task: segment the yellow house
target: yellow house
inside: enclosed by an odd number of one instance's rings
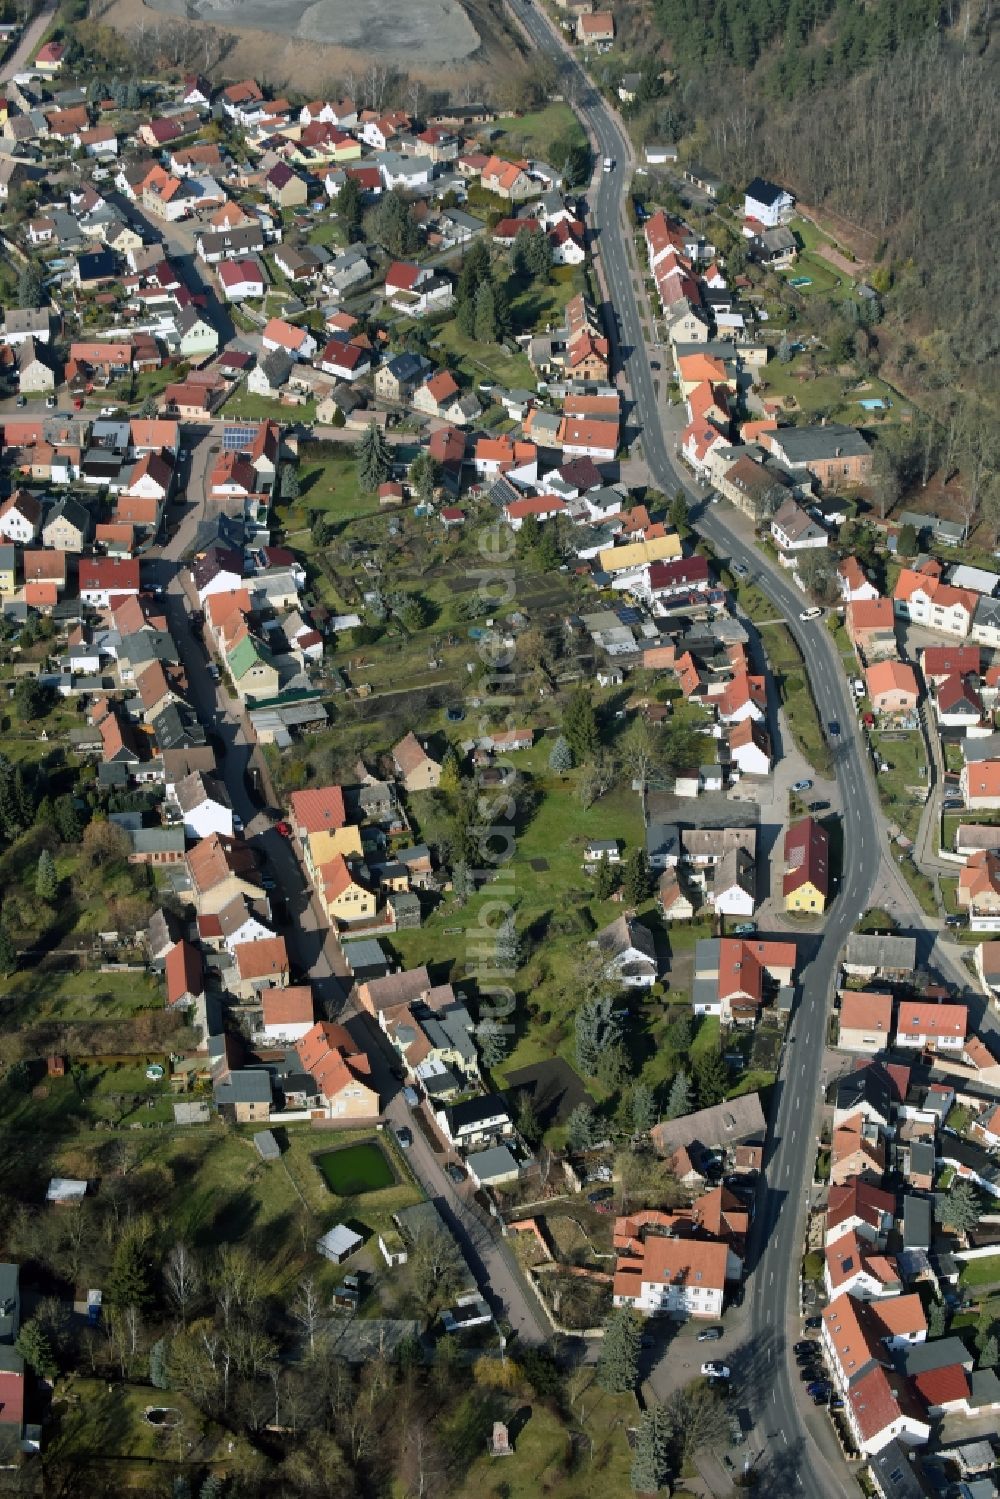
[[[0,545],[0,595],[8,596],[16,593],[17,561],[17,552],[14,545]]]
[[[342,163],[362,159],[362,143],[352,136],[343,140],[323,141],[312,144],[295,143],[290,153],[290,159],[301,166],[313,167],[326,163],[335,162]]]
[[[343,855],[338,853],[331,862],[321,867],[318,872],[318,880],[320,896],[328,918],[339,925],[348,925],[373,918],[376,914],[377,904],[375,894],[357,881]]]
[[[826,830],[812,818],[806,817],[791,825],[786,834],[784,847],[785,869],[783,892],[786,910],[810,914],[820,914],[825,911],[829,889],[829,839]]]
[[[629,543],[622,546],[605,549],[600,554],[600,563],[603,570],[611,573],[630,570],[657,561],[670,561],[679,559],[683,554],[680,539],[676,532],[669,532],[665,536]]]
[[[322,830],[310,833],[305,840],[305,850],[307,864],[312,874],[330,864],[338,854],[348,858],[362,855],[361,829],[354,825],[346,825],[339,828]]]

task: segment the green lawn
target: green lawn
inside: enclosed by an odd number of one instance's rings
[[[912,795],[910,788],[927,787],[927,759],[922,737],[917,730],[891,738],[884,733],[874,732],[870,736],[873,748],[892,769],[876,775],[877,787],[885,812],[911,840],[916,837],[923,803]]]
[[[509,881],[505,881],[527,957],[515,980],[517,1043],[501,1070],[505,1072],[557,1054],[575,1064],[575,1038],[571,1019],[578,1000],[574,974],[591,935],[621,914],[620,904],[595,900],[592,882],[582,868],[583,847],[589,838],[619,837],[626,853],[644,838],[638,795],[617,788],[585,810],[574,793],[575,772],[562,779],[546,771],[539,774],[540,805],[528,825],[518,832]],[[489,943],[481,925],[498,897],[497,887],[485,886],[462,907],[448,897],[420,930],[397,932],[391,941],[406,967],[452,961],[450,980],[456,983],[475,976],[479,948]],[[421,839],[434,838],[436,829],[429,797],[412,796],[408,806]]]
[[[27,968],[0,978],[0,1007],[7,1028],[28,1022],[51,1020],[61,1023],[132,1017],[144,1011],[163,1008],[162,986],[147,975],[140,973],[102,973],[95,969],[73,970]]]
[[[748,618],[756,623],[775,619],[777,615],[777,607],[772,599],[754,583],[737,579],[735,590],[738,606]]]
[[[567,266],[553,268],[545,282],[531,281],[513,296],[511,307],[514,327],[517,332],[522,333],[543,329],[547,324],[556,325],[562,322],[565,306],[572,296],[584,289],[585,281],[581,268]]]
[[[310,229],[306,237],[307,244],[328,247],[335,249],[345,247],[347,238],[344,227],[336,218],[331,217],[314,224]]]
[[[803,277],[810,277],[810,285],[795,288],[804,296],[830,295],[838,286],[842,287],[846,278],[819,254],[806,250],[799,255],[793,267],[784,274],[787,280]]]
[[[44,1463],[56,1472],[65,1463],[77,1476],[81,1491],[111,1493],[104,1483],[114,1484],[116,1492],[152,1492],[164,1465],[201,1467],[218,1462],[222,1466],[233,1460],[234,1449],[243,1447],[242,1437],[234,1443],[229,1432],[209,1421],[188,1397],[178,1391],[159,1392],[146,1385],[113,1384],[75,1376],[56,1385]],[[145,1410],[164,1406],[172,1412],[170,1430],[159,1428],[145,1419]],[[89,1469],[94,1474],[92,1481],[82,1477]],[[97,1475],[106,1468],[104,1479]]]
[[[549,161],[549,154],[555,141],[562,141],[585,144],[586,137],[575,113],[569,105],[562,103],[550,103],[538,111],[520,116],[506,116],[497,120],[494,129],[502,133],[493,138],[493,146],[499,155],[517,154],[538,157],[558,167],[562,164]]]
[[[770,667],[774,675],[783,709],[797,747],[817,772],[829,776],[832,771],[832,759],[824,730],[815,706],[804,665],[793,638],[784,624],[765,624],[758,627]]]
[[[879,398],[892,402],[892,415],[898,418],[902,413],[898,397],[885,382],[873,377],[860,380],[856,374],[844,375],[821,371],[811,378],[802,373],[808,366],[809,355],[799,354],[786,364],[772,358],[761,374],[764,398],[790,398],[807,416],[823,413],[835,418],[856,423],[878,421],[877,415],[863,410],[859,403],[860,399]]]
[[[960,1283],[963,1287],[979,1287],[1000,1285],[1000,1253],[977,1259],[966,1261],[961,1272]]]
[[[699,1017],[690,1053],[692,1062],[696,1062],[702,1056],[718,1050],[721,1036],[721,1023],[717,1016],[706,1016]]]
[[[535,389],[536,379],[526,355],[519,351],[512,354],[499,345],[485,345],[465,337],[458,328],[457,322],[451,321],[438,329],[432,347],[441,362],[450,367],[457,365],[471,383],[476,384],[483,380],[497,382],[511,388]]]
[[[295,530],[299,525],[308,524],[311,516],[318,512],[328,515],[338,522],[348,522],[380,512],[377,496],[362,492],[358,486],[357,463],[352,448],[327,443],[331,456],[318,462],[305,456],[299,468],[300,497],[292,503],[283,520],[289,530]],[[305,538],[297,538],[296,550],[311,550]]]
[[[504,1495],[508,1499],[536,1499],[543,1494],[552,1499],[600,1499],[630,1493],[631,1454],[625,1429],[638,1424],[638,1409],[634,1396],[608,1395],[596,1384],[592,1365],[572,1380],[573,1407],[580,1419],[572,1422],[572,1429],[585,1431],[586,1438],[574,1456],[568,1425],[543,1403],[533,1399],[525,1409],[529,1418],[517,1434],[513,1455],[501,1460],[484,1455],[484,1442],[470,1452],[466,1478],[457,1492],[459,1499],[482,1499],[486,1495]],[[488,1435],[488,1423],[497,1415],[510,1417],[509,1403],[494,1395],[496,1410],[484,1392],[477,1392],[472,1401],[479,1406],[478,1417]]]
[[[133,379],[127,379],[114,382],[102,395],[105,404],[112,401],[141,406],[146,400],[159,398],[168,385],[182,378],[185,366],[180,367],[175,363],[165,365],[158,369],[142,371]]]
[[[222,411],[226,420],[238,417],[248,420],[257,421],[269,419],[285,423],[296,421],[308,424],[314,422],[316,417],[316,402],[308,399],[302,404],[290,406],[274,400],[248,392],[240,386],[225,400]]]

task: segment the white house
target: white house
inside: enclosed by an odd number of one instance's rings
[[[142,498],[154,500],[161,504],[168,496],[173,480],[173,470],[166,457],[157,452],[147,452],[139,456],[132,471],[129,481],[122,491],[125,496]]]
[[[794,499],[789,498],[780,507],[771,520],[771,535],[782,552],[797,552],[805,550],[827,548],[829,540],[827,532],[800,507]]]
[[[845,1413],[859,1450],[869,1456],[877,1454],[895,1440],[909,1445],[922,1446],[929,1440],[931,1428],[905,1381],[895,1372],[884,1368],[881,1364],[874,1364],[846,1389]]]
[[[896,615],[940,632],[962,638],[968,637],[979,597],[966,590],[961,590],[941,582],[936,578],[905,568],[897,581],[893,597],[894,611]]]
[[[896,1025],[896,1043],[899,1047],[923,1050],[944,1050],[959,1054],[964,1050],[968,1024],[968,1008],[962,1004],[940,1004],[921,1001],[900,1001]]]
[[[756,908],[755,886],[756,882],[755,860],[743,850],[732,850],[720,859],[712,872],[712,877],[706,888],[706,898],[717,914],[739,917],[752,917]]]
[[[486,1094],[435,1111],[435,1118],[439,1128],[449,1143],[461,1149],[470,1149],[510,1135],[513,1131],[513,1120],[507,1102],[500,1094]]]
[[[0,509],[0,532],[8,541],[27,546],[36,538],[41,522],[41,508],[37,499],[27,490],[16,490],[4,503]]]
[[[223,783],[200,771],[192,771],[177,784],[174,790],[174,799],[182,814],[185,834],[192,839],[200,840],[214,833],[232,837],[234,832],[233,811],[228,793]]]
[[[606,959],[606,971],[616,984],[628,989],[647,989],[655,983],[658,975],[658,963],[652,935],[646,928],[629,916],[623,915],[598,933],[593,943]]]
[[[774,228],[788,222],[794,210],[795,199],[788,191],[765,179],[757,177],[746,187],[744,202],[744,218],[753,219],[766,228]]]
[[[613,1299],[616,1306],[627,1306],[647,1315],[662,1314],[678,1319],[692,1317],[713,1319],[721,1316],[727,1280],[738,1281],[741,1271],[740,1260],[724,1242],[669,1237],[649,1234],[642,1242],[634,1243],[627,1254],[619,1254],[613,1284]]]
[[[762,725],[748,717],[731,726],[728,733],[728,743],[730,762],[742,775],[755,776],[765,776],[770,773],[772,763],[768,736]]]
[[[214,939],[232,955],[236,948],[244,944],[263,941],[275,935],[254,912],[245,895],[239,894],[214,917],[205,917],[204,922],[216,922],[219,929]],[[207,935],[202,929],[203,918],[199,917],[199,935],[204,943]]]
[[[305,361],[312,360],[317,350],[317,343],[307,327],[299,327],[279,318],[272,318],[264,328],[261,337],[263,346],[267,351],[280,350],[288,354],[294,359]]]
[[[873,600],[880,597],[879,591],[866,575],[856,557],[852,555],[843,559],[838,568],[838,582],[842,600],[847,603]]]
[[[362,346],[339,339],[331,339],[323,351],[319,364],[320,369],[340,380],[350,383],[368,373],[371,368],[371,357],[369,351]]]
[[[256,1033],[262,1040],[271,1044],[293,1045],[299,1041],[314,1027],[314,1004],[311,986],[307,985],[265,988],[261,996],[261,1020]]]
[[[219,266],[217,273],[220,286],[226,301],[231,303],[253,298],[262,298],[266,289],[263,274],[257,262],[251,258],[223,261]]]

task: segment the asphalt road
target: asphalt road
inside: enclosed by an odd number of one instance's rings
[[[31,65],[42,38],[54,19],[57,11],[57,4],[48,2],[39,12],[23,32],[14,51],[0,70],[0,83],[6,83],[18,73],[27,71]]]
[[[736,536],[715,507],[707,507],[695,524],[720,551],[744,562],[759,579],[800,645],[822,722],[838,721],[847,732],[832,742],[843,807],[844,874],[825,932],[812,943],[800,942],[799,996],[792,1015],[774,1098],[769,1153],[748,1257],[749,1343],[735,1359],[740,1396],[754,1417],[756,1443],[772,1496],[809,1494],[817,1499],[839,1499],[852,1490],[847,1470],[833,1470],[804,1420],[790,1354],[797,1330],[798,1282],[805,1204],[817,1143],[816,1119],[822,1092],[822,1060],[838,952],[864,910],[882,861],[878,815],[860,743],[850,731],[855,717],[840,664],[823,622],[801,622],[802,596]],[[607,286],[619,318],[619,352],[635,405],[634,415],[651,479],[664,494],[682,487],[697,499],[696,490],[667,447],[635,293],[623,209],[630,173],[628,148],[611,111],[538,11],[522,0],[511,0],[512,8],[540,50],[553,56],[562,71],[563,92],[573,99],[602,157],[613,158],[613,170],[598,170],[590,197],[591,223]]]

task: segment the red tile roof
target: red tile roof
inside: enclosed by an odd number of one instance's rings
[[[824,828],[811,817],[806,817],[791,825],[786,833],[784,847],[786,870],[783,882],[783,892],[786,896],[810,882],[826,897],[829,887],[829,837]]]
[[[940,1407],[967,1399],[969,1394],[969,1382],[966,1370],[958,1363],[916,1374],[913,1381],[915,1388],[928,1407]]]
[[[290,798],[290,808],[295,824],[306,834],[339,829],[345,825],[346,814],[343,790],[338,784],[294,792]]]

